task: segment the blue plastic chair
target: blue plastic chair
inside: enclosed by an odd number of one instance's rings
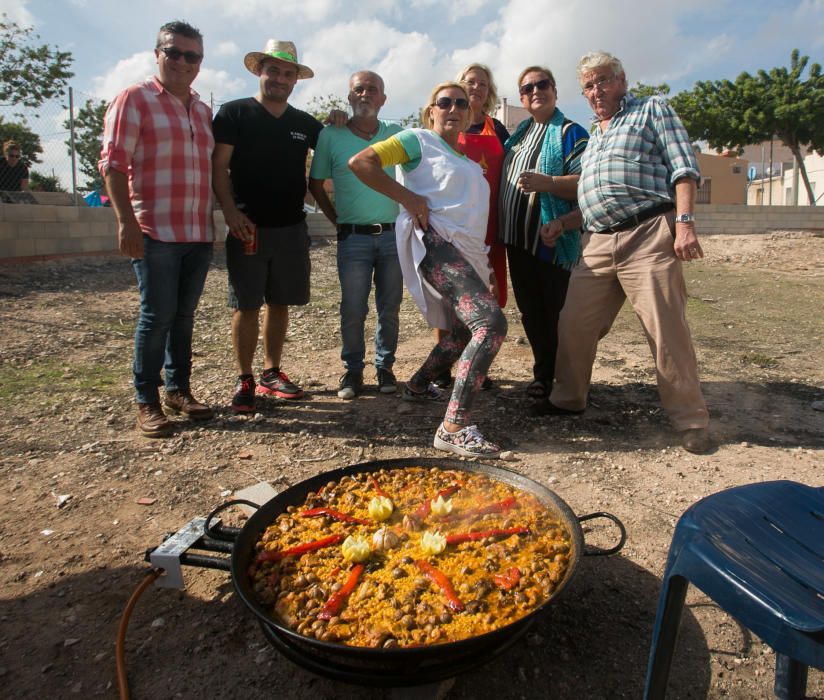
[[[824,670],[824,490],[789,481],[776,481],[737,487],[704,498],[685,511],[675,528],[659,600],[647,672],[644,698],[650,700],[664,698],[682,610],[688,586],[691,582],[722,608],[776,651],[775,695],[782,700],[800,700],[805,694],[808,666]]]

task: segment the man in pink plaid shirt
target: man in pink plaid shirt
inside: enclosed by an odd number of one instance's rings
[[[211,157],[214,147],[210,110],[190,87],[198,73],[204,55],[201,32],[185,22],[169,22],[159,29],[155,51],[158,75],[120,92],[107,109],[100,166],[117,219],[119,251],[132,259],[140,294],[140,313],[135,335],[133,373],[138,407],[137,428],[146,437],[168,436],[172,427],[160,404],[159,385],[165,384],[165,407],[197,421],[212,418],[212,409],[193,398],[190,387],[192,334],[195,313],[212,257],[214,234],[211,181]]]

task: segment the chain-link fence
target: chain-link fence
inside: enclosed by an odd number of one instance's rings
[[[30,173],[29,188],[35,191],[62,191],[84,195],[99,189],[102,185],[96,166],[99,158],[106,102],[89,93],[69,88],[64,96],[44,103],[35,109],[14,105],[0,108],[0,143],[11,139],[17,142]],[[201,96],[215,114],[224,101],[210,93]],[[316,109],[318,105],[301,106],[322,119],[326,116]],[[410,126],[414,115],[401,119],[386,119]],[[342,98],[333,106],[346,107],[346,102]]]
[[[29,185],[31,190],[72,192],[75,184],[72,175],[72,158],[70,149],[66,144],[70,139],[69,117],[70,113],[68,94],[64,98],[47,102],[35,109],[14,105],[0,108],[0,139],[4,143],[9,140],[15,141],[19,146],[23,160],[29,169]],[[81,183],[77,183],[78,190]]]

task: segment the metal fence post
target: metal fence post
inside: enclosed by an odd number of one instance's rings
[[[73,95],[73,87],[68,87],[69,101],[69,116],[70,138],[71,162],[72,192],[74,206],[78,206],[78,198],[76,174],[76,161],[75,138],[74,112]]]

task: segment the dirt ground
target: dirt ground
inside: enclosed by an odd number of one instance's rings
[[[430,445],[443,406],[409,407],[395,396],[379,395],[373,385],[355,402],[335,396],[340,372],[334,244],[313,247],[313,301],[293,314],[283,368],[309,391],[304,401],[262,400],[254,417],[234,417],[226,408],[233,384],[224,260],[217,253],[196,322],[195,395],[218,407],[216,418],[199,426],[177,418],[172,438],[153,442],[135,434],[130,368],[137,293],[129,263],[117,257],[0,266],[0,476],[0,685],[6,698],[116,696],[114,645],[118,622],[129,596],[145,577],[144,551],[243,487],[265,480],[280,488],[341,465],[390,457],[439,456]],[[475,414],[483,431],[513,453],[504,465],[549,486],[579,514],[606,509],[623,519],[630,537],[620,556],[583,559],[571,587],[511,650],[439,689],[444,698],[640,698],[660,582],[675,521],[699,498],[736,484],[778,479],[824,484],[824,323],[824,236],[815,232],[777,232],[760,236],[706,236],[707,259],[688,266],[689,316],[718,449],[699,457],[682,451],[659,406],[649,351],[634,315],[625,308],[599,350],[589,410],[581,417],[536,419],[526,415],[531,356],[514,306],[507,309],[511,331],[491,372],[496,387],[480,396]],[[268,645],[253,617],[238,599],[226,572],[189,568],[184,591],[150,587],[138,602],[127,635],[128,672],[134,698],[365,698],[430,696],[346,685],[313,675],[289,663]],[[770,698],[774,660],[772,651],[695,589],[690,589],[670,686],[670,698]],[[410,300],[404,300],[397,368],[399,379],[408,377],[429,350],[431,338]],[[607,546],[616,537],[608,525],[587,531],[587,542]],[[807,695],[824,699],[824,673],[812,670]]]

